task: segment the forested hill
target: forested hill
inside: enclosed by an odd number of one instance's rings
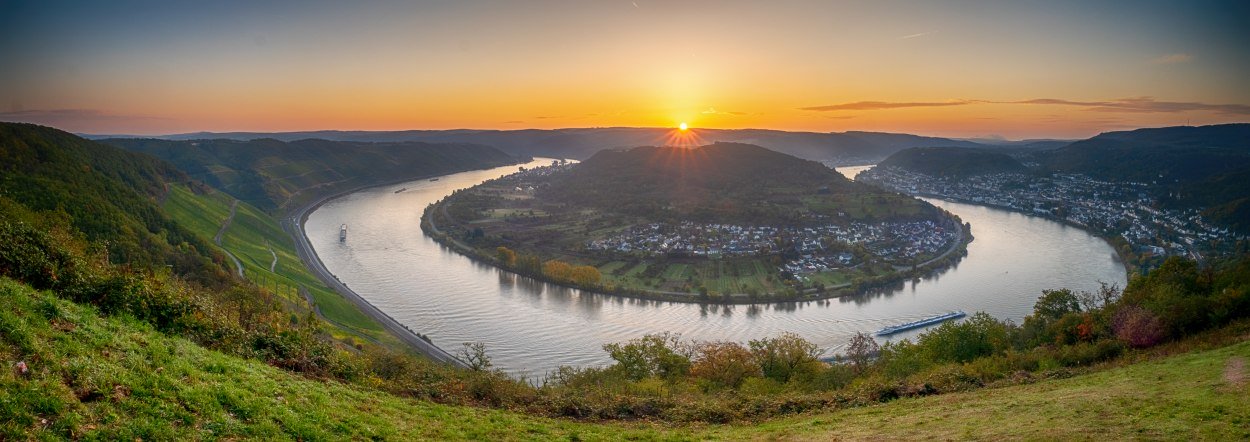
[[[897,212],[912,215],[927,213],[918,201],[888,193],[848,180],[840,174],[817,162],[794,157],[749,144],[717,143],[695,148],[669,147],[643,147],[602,151],[566,172],[553,175],[549,184],[541,188],[541,196],[552,200],[652,218],[671,216],[708,222],[738,222],[766,224],[809,218],[805,213],[837,217],[838,212],[851,212],[849,207],[854,206],[856,215],[871,212],[863,206],[896,205]]]
[[[594,128],[495,130],[420,130],[398,131],[324,131],[269,133],[234,132],[230,133],[195,133],[165,136],[160,138],[173,140],[230,139],[243,141],[267,138],[290,141],[312,138],[343,141],[376,142],[418,141],[436,143],[470,143],[491,145],[512,155],[587,159],[603,149],[642,146],[670,145],[678,134],[671,128],[608,127]],[[906,134],[856,131],[823,133],[817,132],[794,132],[758,129],[692,129],[689,134],[680,134],[693,139],[698,145],[719,142],[735,142],[757,145],[801,158],[847,164],[867,164],[876,162],[897,151],[912,147],[937,146],[987,147],[974,142]]]
[[[1210,126],[1157,128],[1105,133],[1087,140],[1079,141],[1039,157],[1044,167],[1053,172],[1081,173],[1101,179],[1147,183],[1163,205],[1170,208],[1206,208],[1204,214],[1214,221],[1241,231],[1250,231],[1250,168],[1250,124],[1227,124]]]
[[[172,182],[188,182],[187,176],[172,166],[157,159],[88,140],[53,128],[21,123],[0,123],[0,210],[12,221],[30,221],[36,218],[53,218],[70,225],[95,244],[106,248],[110,262],[131,265],[139,268],[171,265],[177,272],[205,285],[214,286],[227,278],[222,256],[200,238],[165,215],[158,206]],[[41,215],[22,217],[22,213],[37,213]]]
[[[365,186],[517,163],[518,159],[489,146],[470,144],[407,142],[378,143],[333,141],[310,139],[288,142],[271,139],[241,141],[221,139],[188,141],[175,141],[152,139],[107,139],[102,142],[154,156],[170,162],[191,176],[264,210],[286,211],[322,196]]]
[[[908,149],[894,154],[878,165],[899,167],[932,176],[949,177],[961,177],[997,173],[1023,172],[1027,169],[1018,161],[1006,154],[982,149],[976,149],[952,147],[925,147]]]

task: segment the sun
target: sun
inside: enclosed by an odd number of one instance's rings
[[[680,131],[687,131],[688,129],[689,128],[687,123],[685,122],[681,122],[678,127]]]

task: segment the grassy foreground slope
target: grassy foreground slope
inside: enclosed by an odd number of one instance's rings
[[[298,256],[291,239],[272,217],[241,200],[235,208],[235,214],[221,236],[221,246],[239,259],[243,266],[246,278],[281,296],[287,304],[303,314],[309,307],[303,293],[307,293],[324,319],[329,323],[336,338],[343,338],[348,334],[364,338],[396,349],[403,348],[403,344],[349,301],[327,287],[308,270]],[[213,238],[230,214],[233,197],[219,191],[195,192],[186,186],[173,186],[162,208],[178,222],[206,238]]]
[[[498,410],[444,405],[397,397],[364,387],[310,379],[265,365],[204,349],[187,340],[158,333],[145,323],[123,317],[101,318],[93,309],[66,301],[5,278],[0,280],[0,377],[0,440],[67,438],[147,440],[245,438],[321,440],[327,439],[654,440],[778,439],[783,440],[875,439],[1004,439],[1123,439],[1134,438],[1238,440],[1250,437],[1250,336],[1242,336],[1237,344],[1085,375],[1026,385],[894,401],[890,403],[748,425],[660,427],[650,423],[600,424],[542,418]],[[20,361],[29,369],[25,375],[17,368]]]

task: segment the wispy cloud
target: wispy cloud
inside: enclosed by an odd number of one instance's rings
[[[1197,111],[1203,111],[1229,115],[1250,115],[1250,105],[1240,104],[1215,104],[1199,102],[1184,102],[1158,101],[1151,97],[1134,97],[1103,101],[1075,101],[1059,99],[1044,98],[1011,102],[997,102],[995,103],[1023,104],[1060,105],[1082,107],[1090,111],[1120,113],[1175,113]]]
[[[5,121],[34,123],[39,124],[58,124],[66,122],[109,121],[153,121],[168,120],[167,118],[135,115],[124,115],[114,114],[95,109],[32,109],[30,110],[14,110],[0,113],[0,120]]]
[[[709,107],[709,108],[701,112],[701,114],[710,115],[726,115],[737,116],[746,115],[746,112],[732,111],[719,111],[713,107]]]
[[[1151,64],[1170,64],[1187,63],[1193,59],[1192,55],[1184,53],[1176,53],[1172,54],[1169,54],[1157,57],[1150,60]]]
[[[928,31],[930,32],[925,32],[913,34],[905,35],[898,37],[897,40],[904,40],[917,38],[935,34],[939,31]]]
[[[973,103],[966,100],[955,100],[957,101],[939,102],[896,102],[866,101],[799,108],[800,110],[817,111],[852,111],[877,110],[921,107],[934,107],[957,106]]]
[[[1131,97],[1110,100],[1094,101],[1082,101],[1052,98],[1039,98],[1011,101],[975,100],[955,100],[943,102],[895,102],[865,101],[821,106],[803,107],[798,110],[829,112],[827,111],[866,111],[908,108],[959,106],[981,104],[1016,104],[1066,106],[1077,107],[1096,112],[1121,113],[1157,113],[1210,112],[1227,115],[1250,115],[1250,105],[1242,104],[1218,104],[1199,102],[1158,101],[1151,97]]]

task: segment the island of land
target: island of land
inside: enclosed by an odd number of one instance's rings
[[[860,292],[929,273],[961,258],[971,237],[968,227],[955,216],[916,198],[851,181],[824,165],[747,144],[717,143],[699,147],[645,147],[605,150],[578,164],[556,159],[550,166],[527,169],[456,192],[426,209],[422,219],[424,232],[447,246],[510,271],[551,282],[609,294],[688,302],[750,303],[826,298]]]

